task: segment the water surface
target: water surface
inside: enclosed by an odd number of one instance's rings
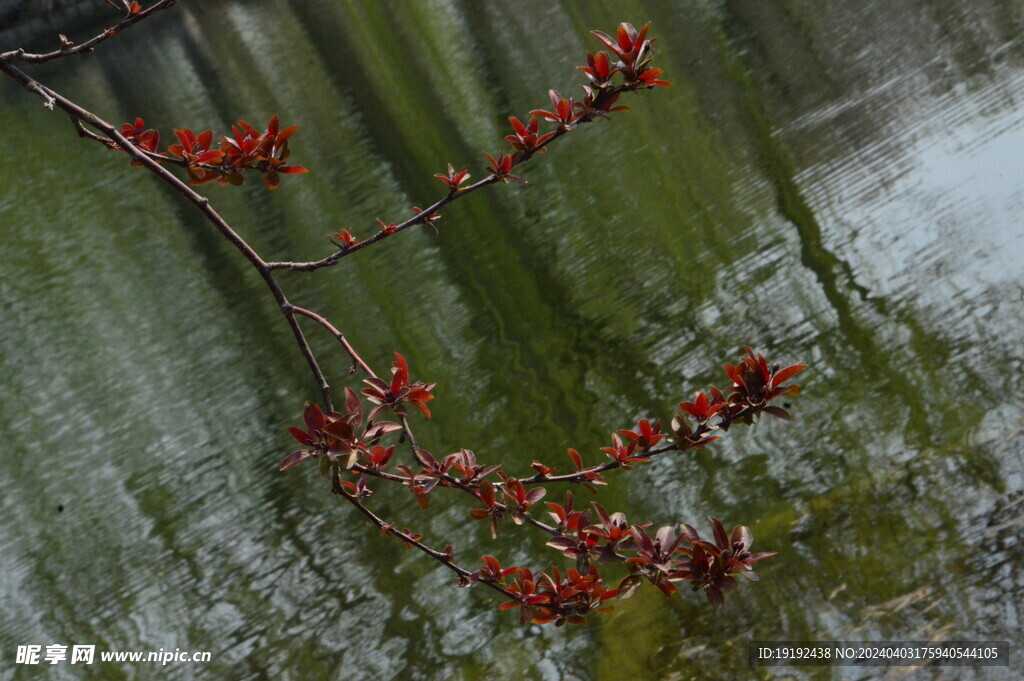
[[[713,448],[611,476],[602,504],[660,524],[715,517],[752,526],[759,548],[781,552],[717,614],[694,593],[668,601],[649,588],[585,629],[520,628],[488,592],[454,589],[449,572],[378,534],[330,496],[312,468],[277,473],[303,402],[318,395],[272,300],[247,264],[175,195],[118,156],[76,139],[66,120],[10,84],[0,85],[0,117],[4,121],[0,249],[0,443],[4,678],[37,678],[40,670],[12,665],[17,644],[94,643],[101,649],[209,649],[212,663],[164,667],[160,678],[581,679],[887,678],[884,670],[748,669],[747,639],[1008,639],[1019,653],[1024,472],[1022,374],[1024,203],[1024,55],[1021,8],[1014,2],[518,2],[208,2],[186,3],[112,40],[93,56],[33,71],[44,82],[113,122],[141,116],[168,136],[175,126],[224,129],[234,118],[302,124],[293,144],[295,159],[313,171],[276,191],[208,189],[213,204],[268,259],[310,259],[331,252],[325,236],[343,227],[367,237],[376,217],[395,222],[442,192],[432,175],[450,162],[483,176],[482,152],[500,150],[506,116],[545,105],[547,87],[572,92],[592,28],[653,21],[660,63],[676,86],[630,98],[631,112],[580,130],[523,171],[531,184],[491,188],[445,209],[438,235],[428,228],[403,234],[317,275],[282,274],[292,300],[330,316],[375,367],[384,367],[396,349],[409,358],[415,377],[438,382],[435,419],[416,428],[423,445],[438,455],[465,447],[516,472],[537,458],[564,466],[566,445],[597,461],[610,430],[671,412],[749,344],[776,359],[810,363],[793,421],[734,430]],[[554,558],[540,537],[515,527],[497,544],[467,519],[467,501],[440,493],[425,514],[403,490],[381,489],[371,507],[471,561],[484,552],[541,569]],[[51,678],[155,678],[146,664],[46,669]],[[1012,679],[1017,670],[948,668],[915,673],[927,679]],[[310,326],[334,386],[345,385],[348,362]]]

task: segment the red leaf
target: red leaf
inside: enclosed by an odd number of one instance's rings
[[[788,411],[780,407],[774,406],[764,406],[764,411],[778,418],[785,420],[791,420],[791,416]]]
[[[613,38],[607,34],[601,31],[594,30],[590,32],[593,35],[610,49],[617,54],[619,54],[620,50],[619,46]]]
[[[543,487],[535,487],[528,492],[526,496],[526,501],[532,504],[535,503],[545,496],[547,489]]]
[[[430,503],[428,494],[422,491],[417,489],[413,489],[417,500],[417,502],[421,509],[427,509]]]
[[[570,448],[567,450],[570,457],[576,466],[577,470],[582,470],[583,466],[581,456],[575,449]]]
[[[635,30],[629,23],[623,23],[617,30],[618,45],[622,52],[629,52],[633,46],[633,38],[635,35]]]
[[[577,548],[577,542],[569,537],[562,535],[554,537],[547,542],[547,546],[563,551]]]
[[[294,452],[284,459],[280,465],[279,470],[283,471],[287,470],[304,461],[315,456],[315,452],[311,450],[300,450],[295,452]]]
[[[322,430],[325,423],[323,412],[318,405],[307,401],[304,407],[304,419],[308,429],[312,432]]]
[[[314,444],[314,440],[305,431],[293,426],[289,427],[289,431],[300,444],[311,446]]]
[[[280,146],[286,141],[298,130],[300,126],[296,125],[295,126],[291,126],[280,131],[276,136],[277,146]]]
[[[352,441],[354,433],[351,426],[348,422],[339,420],[326,425],[323,428],[323,432],[343,440]]]
[[[724,597],[721,590],[715,587],[709,587],[705,589],[705,591],[708,600],[716,610],[724,605]]]
[[[732,543],[742,543],[746,549],[749,549],[753,541],[752,533],[748,527],[741,525],[734,526],[731,536]]]
[[[192,144],[194,137],[191,131],[187,129],[175,129],[174,133],[177,137],[182,147],[186,151],[191,152]]]
[[[493,485],[488,481],[484,480],[480,482],[479,497],[488,508],[494,507],[495,502],[495,491]]]
[[[392,390],[397,390],[397,388],[408,384],[409,380],[409,375],[407,362],[401,354],[397,352],[394,353],[396,360],[393,365],[397,370],[394,375],[394,377],[398,382],[397,387],[394,381],[392,383]]]
[[[516,133],[522,137],[526,137],[528,134],[526,127],[514,116],[510,116],[508,119],[513,128]]]
[[[218,164],[224,159],[224,152],[220,150],[211,150],[201,153],[196,160],[197,163],[204,164]]]
[[[254,136],[259,136],[258,131],[246,122],[242,120],[237,120],[236,123],[246,134]]]
[[[751,555],[747,560],[748,563],[752,563],[758,561],[775,556],[778,552],[762,552],[760,553],[756,553]]]
[[[774,388],[778,386],[802,371],[807,368],[807,365],[795,364],[781,370],[772,378],[771,387]]]
[[[412,404],[421,410],[428,419],[432,418],[431,417],[431,413],[429,409],[423,402],[419,401],[413,401]]]
[[[708,517],[712,524],[715,541],[719,549],[725,549],[730,547],[728,536],[721,522],[717,519],[713,517]]]
[[[634,40],[634,43],[641,42],[645,39],[645,37],[651,23],[646,23],[648,24],[643,25]]]
[[[362,413],[362,405],[357,393],[349,387],[346,387],[345,392],[346,407],[349,413]]]

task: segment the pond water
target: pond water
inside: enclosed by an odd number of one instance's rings
[[[12,663],[17,644],[92,643],[102,650],[208,650],[206,665],[62,664],[42,674],[53,679],[618,679],[889,678],[885,669],[748,668],[747,640],[1009,639],[1013,667],[891,670],[926,679],[1019,679],[1024,511],[1024,285],[1024,14],[1019,3],[889,0],[829,4],[791,0],[719,2],[231,2],[210,0],[182,5],[120,35],[89,57],[32,71],[40,80],[115,123],[141,116],[168,136],[174,127],[223,129],[236,118],[302,124],[292,143],[296,161],[312,169],[275,192],[207,188],[213,204],[268,259],[312,259],[331,252],[325,236],[345,227],[365,238],[378,216],[391,223],[443,193],[433,175],[450,162],[483,177],[482,151],[500,150],[506,117],[545,105],[548,87],[572,93],[592,29],[652,21],[659,63],[675,86],[631,97],[632,111],[578,131],[522,170],[530,184],[493,187],[448,207],[438,229],[407,232],[323,272],[279,277],[294,302],[327,314],[377,368],[400,350],[417,378],[439,382],[433,420],[416,426],[422,446],[439,455],[466,447],[516,473],[538,458],[565,468],[567,445],[596,462],[610,432],[645,416],[670,418],[677,403],[713,381],[746,343],[780,361],[809,363],[791,423],[773,420],[734,430],[707,450],[612,474],[600,501],[638,521],[749,524],[760,549],[780,552],[716,614],[698,593],[668,600],[649,587],[585,628],[521,628],[485,589],[456,589],[444,568],[378,533],[331,494],[311,466],[278,473],[304,401],[318,394],[271,298],[247,263],[174,194],[120,156],[77,138],[66,120],[11,83],[0,83],[4,165],[0,169],[0,444],[0,566],[2,678],[40,679],[40,669]],[[468,500],[440,492],[424,513],[404,490],[381,489],[368,503],[375,511],[472,561],[484,553],[541,569],[557,558],[537,534],[510,526],[497,544],[468,515]],[[336,387],[349,381],[345,358],[311,325],[309,333]],[[97,26],[61,28],[79,40]]]

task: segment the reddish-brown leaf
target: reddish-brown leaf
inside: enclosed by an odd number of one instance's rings
[[[319,406],[311,402],[306,402],[304,409],[304,419],[308,429],[311,431],[321,430],[323,428],[325,421],[323,413]]]
[[[294,452],[284,459],[280,465],[279,470],[284,471],[289,469],[302,462],[315,456],[316,452],[309,450],[300,450],[295,452]]]
[[[778,418],[785,420],[791,420],[791,416],[787,410],[783,408],[775,406],[764,406],[764,412],[768,413]]]
[[[489,481],[483,480],[480,484],[478,495],[485,505],[489,508],[493,507],[495,503],[495,491],[493,486]]]
[[[293,426],[289,427],[289,431],[300,444],[311,446],[314,444],[314,440],[304,431],[296,427]]]
[[[807,368],[807,365],[795,364],[781,370],[772,378],[771,387],[777,387],[800,372]]]
[[[578,470],[582,470],[583,466],[581,457],[579,453],[573,448],[569,448],[567,451],[570,457]]]
[[[730,545],[728,536],[723,525],[717,518],[709,517],[713,530],[715,541],[719,549],[727,549]]]

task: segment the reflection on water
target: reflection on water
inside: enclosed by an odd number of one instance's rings
[[[602,502],[659,523],[715,516],[752,525],[759,547],[781,553],[717,615],[693,595],[669,601],[648,590],[585,630],[521,630],[478,590],[456,590],[443,570],[377,535],[332,501],[311,470],[277,474],[289,423],[315,391],[269,296],[241,259],[175,198],[117,157],[76,141],[66,123],[5,83],[0,103],[5,129],[0,254],[2,397],[2,644],[92,643],[107,649],[199,649],[214,653],[205,668],[165,667],[167,678],[563,679],[836,678],[822,669],[749,670],[744,641],[759,639],[993,638],[1019,645],[1024,477],[1021,331],[1024,325],[1021,211],[1024,77],[1020,6],[1011,2],[869,2],[503,3],[210,2],[177,8],[80,61],[40,71],[40,78],[112,120],[142,116],[159,129],[221,127],[236,117],[302,123],[294,151],[313,171],[277,192],[210,190],[215,205],[269,258],[310,258],[328,252],[324,236],[344,226],[365,237],[375,217],[392,218],[440,193],[432,174],[453,161],[480,175],[479,151],[499,149],[504,117],[543,104],[547,86],[570,92],[588,28],[652,20],[662,63],[676,87],[637,98],[630,113],[579,132],[525,173],[532,183],[476,195],[447,209],[439,230],[406,234],[317,276],[281,276],[296,302],[328,313],[378,367],[399,349],[419,376],[439,382],[436,417],[418,433],[436,454],[467,446],[515,471],[572,445],[594,456],[609,432],[642,415],[664,415],[691,390],[720,379],[716,368],[746,342],[774,357],[812,363],[792,424],[768,423],[729,435],[717,449],[617,475]],[[552,555],[524,529],[497,546],[467,520],[462,499],[420,514],[410,496],[381,489],[373,507],[470,557],[494,552],[507,562],[542,566]],[[920,679],[1010,679],[1014,669],[932,669]],[[348,366],[324,338],[314,337],[338,386]],[[56,668],[53,678],[109,678],[113,667],[93,666],[77,677]],[[150,678],[145,665],[124,665],[123,678]],[[844,678],[884,678],[876,669],[846,671]]]

